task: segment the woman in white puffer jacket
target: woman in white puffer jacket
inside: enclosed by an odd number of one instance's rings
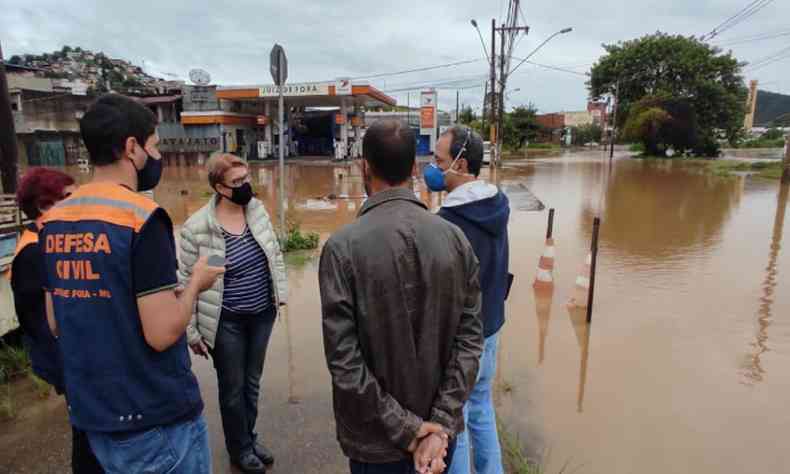
[[[181,230],[179,276],[182,281],[187,281],[198,258],[205,255],[216,255],[225,259],[226,272],[212,288],[200,294],[192,321],[187,330],[188,343],[196,354],[206,356],[211,353],[217,373],[220,408],[226,444],[232,462],[245,472],[265,473],[265,464],[273,463],[273,456],[258,438],[254,429],[257,417],[257,403],[266,350],[279,307],[286,303],[288,287],[283,256],[273,227],[262,202],[253,197],[247,162],[233,155],[219,153],[212,156],[207,163],[209,184],[216,193],[209,203],[189,218]]]

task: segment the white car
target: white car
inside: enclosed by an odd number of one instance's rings
[[[490,162],[492,149],[491,151],[491,142],[489,141],[484,141],[483,144],[483,164],[489,164]]]

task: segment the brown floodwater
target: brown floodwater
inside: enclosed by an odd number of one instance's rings
[[[725,178],[711,176],[678,162],[646,162],[617,158],[610,169],[599,152],[585,152],[509,163],[497,179],[513,195],[514,209],[510,224],[511,268],[516,278],[507,307],[508,321],[502,332],[497,381],[499,415],[532,457],[543,460],[549,473],[564,472],[616,474],[787,472],[790,455],[784,447],[790,424],[787,402],[790,390],[790,251],[783,227],[789,188],[748,176]],[[329,377],[323,357],[316,252],[288,258],[291,291],[287,313],[278,321],[267,355],[257,427],[278,458],[274,473],[347,473],[346,463],[335,440]],[[301,222],[303,230],[321,232],[322,239],[354,218],[362,201],[363,188],[357,165],[300,163],[287,166],[288,216]],[[65,416],[61,402],[35,402],[23,397],[29,407],[13,422],[0,422],[0,472],[62,472],[68,456]],[[209,190],[204,170],[196,167],[168,167],[155,198],[168,210],[177,226],[207,201]],[[588,252],[594,217],[602,218],[593,324],[588,327],[583,311],[566,309],[579,268]],[[211,433],[215,472],[230,472],[217,408],[216,377],[208,361],[195,359],[195,370],[201,383]],[[520,192],[525,186],[548,208],[555,208],[556,282],[554,292],[537,294],[531,289],[545,237],[547,213]],[[269,164],[253,168],[253,184],[273,216],[276,212],[277,169]],[[415,188],[434,207],[441,200]],[[46,456],[52,449],[63,454]]]

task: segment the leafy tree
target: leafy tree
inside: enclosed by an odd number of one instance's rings
[[[539,128],[537,121],[537,108],[532,104],[516,107],[509,113],[505,114],[503,126],[503,144],[511,149],[518,149],[524,146],[527,141],[534,141],[538,134]]]
[[[631,109],[638,102],[648,96],[668,98],[686,103],[692,108],[697,125],[696,141],[692,148],[711,154],[717,154],[716,143],[718,138],[725,138],[735,142],[743,125],[747,92],[741,72],[742,65],[729,53],[723,54],[721,50],[692,37],[674,36],[659,32],[638,39],[604,46],[607,53],[594,65],[588,85],[593,98],[599,98],[604,95],[617,93],[620,103],[619,126],[631,119]]]
[[[467,125],[472,124],[478,118],[471,106],[465,105],[461,108],[459,119],[460,123]]]
[[[588,143],[600,143],[603,135],[603,130],[598,124],[590,124],[577,127],[572,130],[573,141],[575,145],[585,145]]]
[[[64,56],[68,53],[73,51],[73,50],[70,46],[66,45],[62,47],[61,51],[64,55]]]
[[[11,64],[20,65],[22,64],[22,57],[21,57],[18,55],[12,55],[8,62]]]

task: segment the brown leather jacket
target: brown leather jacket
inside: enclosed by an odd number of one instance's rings
[[[423,421],[438,422],[452,434],[464,430],[462,408],[475,382],[483,343],[478,262],[471,246],[460,229],[433,214],[406,188],[396,188],[374,194],[362,208],[356,221],[340,230],[329,239],[322,252],[319,271],[325,352],[333,383],[333,398],[338,440],[346,456],[360,462],[384,463],[409,458],[407,450]]]

